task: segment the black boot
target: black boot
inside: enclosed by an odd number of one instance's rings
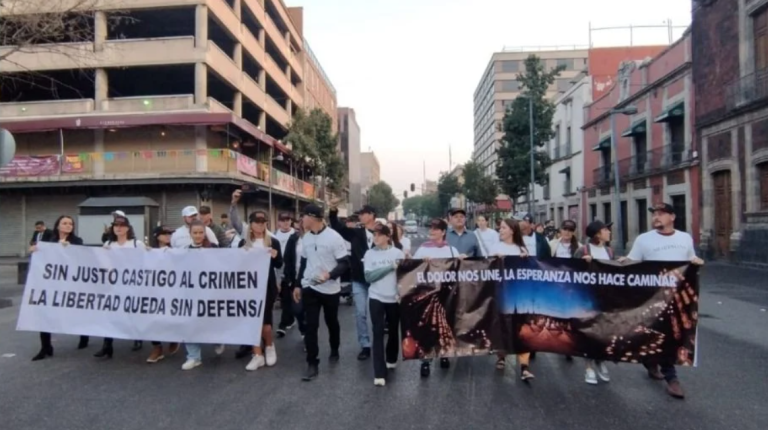
[[[109,338],[105,338],[103,345],[101,350],[94,354],[94,357],[99,358],[113,358],[113,340]]]
[[[430,376],[431,368],[430,363],[428,362],[422,362],[420,370],[420,374],[422,378],[426,378]]]
[[[241,345],[237,351],[236,350],[235,357],[237,359],[243,359],[241,358],[251,357],[253,354],[253,350],[252,346],[245,345]]]
[[[80,336],[80,338],[77,349],[84,349],[88,347],[89,343],[89,337],[87,336]]]
[[[357,358],[358,360],[363,361],[369,359],[371,355],[371,348],[369,347],[364,347],[358,355]]]
[[[448,358],[441,358],[440,361],[440,367],[443,369],[449,369],[450,367],[450,362]]]
[[[143,341],[134,341],[133,348],[132,346],[132,351],[135,352],[141,350],[143,347]]]
[[[318,376],[319,372],[318,365],[316,364],[309,364],[307,368],[307,370],[305,374],[302,378],[303,381],[311,381],[313,380]]]
[[[46,345],[41,348],[41,349],[39,353],[32,358],[32,361],[38,361],[53,356],[53,347],[50,345]]]

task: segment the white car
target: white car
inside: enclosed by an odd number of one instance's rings
[[[413,220],[405,221],[405,225],[404,229],[406,234],[414,234],[418,233],[418,227],[417,222]]]

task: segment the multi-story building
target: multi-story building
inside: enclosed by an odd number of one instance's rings
[[[9,46],[0,47],[0,70],[6,80],[15,73],[34,72],[4,87],[0,107],[4,127],[16,135],[17,159],[0,171],[0,213],[5,221],[0,233],[0,256],[23,254],[34,222],[41,219],[52,225],[58,215],[108,214],[114,208],[137,214],[148,214],[145,229],[160,221],[172,225],[181,223],[180,211],[183,206],[208,204],[217,215],[227,210],[233,189],[246,189],[243,212],[259,208],[271,211],[299,211],[299,206],[317,197],[311,173],[293,164],[290,148],[282,143],[296,107],[321,107],[334,118],[336,111],[332,87],[324,76],[316,88],[311,82],[324,73],[304,47],[299,10],[287,8],[281,0],[134,0],[130,2],[96,2],[91,32],[89,37],[61,45],[27,46],[22,51]],[[7,6],[14,2],[3,2],[3,14],[58,12],[67,2],[25,2],[28,8]],[[78,223],[79,235],[93,238],[104,226]],[[138,197],[127,209],[110,197]]]
[[[363,152],[360,154],[361,186],[361,193],[366,194],[369,188],[381,181],[380,174],[380,167],[379,162],[374,152],[370,151],[371,152]]]
[[[423,194],[437,193],[437,185],[438,185],[437,181],[427,180],[426,180],[424,185],[423,188]]]
[[[696,102],[695,121],[700,146],[702,185],[701,247],[708,258],[729,258],[738,262],[768,264],[768,253],[763,251],[768,243],[768,126],[768,0],[721,0],[716,2],[706,1],[694,1],[693,22],[693,75]],[[713,38],[711,34],[722,35]]]
[[[635,237],[651,228],[648,208],[661,201],[672,203],[676,211],[675,227],[698,237],[699,223],[699,160],[693,130],[693,86],[691,72],[692,59],[690,30],[683,37],[652,59],[624,62],[619,70],[616,84],[605,94],[587,107],[584,127],[584,186],[581,190],[583,200],[581,217],[586,220],[600,219],[607,222],[616,220],[615,193],[619,193],[619,209],[622,221],[620,228],[625,242],[618,247],[630,247]],[[614,188],[616,167],[618,168],[619,190]],[[611,124],[615,122],[613,139]]]
[[[341,106],[338,110],[339,134],[341,150],[347,169],[347,174],[349,194],[349,211],[359,210],[363,203],[361,188],[361,153],[360,128],[357,122],[354,109]]]
[[[548,97],[553,99],[568,89],[574,77],[587,68],[588,49],[572,49],[532,50],[525,48],[510,48],[500,52],[494,53],[474,93],[474,143],[473,160],[482,164],[485,168],[488,175],[495,175],[498,143],[503,134],[499,129],[507,107],[520,93],[520,85],[516,78],[518,74],[525,71],[525,60],[531,55],[535,55],[543,61],[549,70],[559,66],[565,67],[557,80],[548,91]]]
[[[554,220],[557,226],[564,220],[569,219],[575,221],[579,227],[578,231],[583,231],[583,224],[581,214],[581,197],[577,189],[584,183],[583,159],[584,155],[584,140],[581,128],[584,123],[584,107],[592,102],[592,77],[583,74],[572,87],[556,100],[555,104],[556,108],[553,118],[553,126],[555,130],[555,136],[548,144],[546,149],[552,161],[548,171],[548,182],[546,186],[541,188],[542,192],[538,197],[543,199],[543,204],[537,205],[538,221],[546,219]]]

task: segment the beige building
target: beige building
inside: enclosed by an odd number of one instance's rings
[[[230,193],[238,187],[246,190],[243,213],[262,207],[274,216],[280,211],[297,212],[301,206],[318,197],[309,171],[299,171],[292,161],[290,148],[282,144],[296,107],[324,109],[336,124],[336,92],[313,54],[305,46],[302,8],[289,8],[280,0],[134,0],[130,2],[98,1],[92,28],[64,45],[28,46],[22,51],[13,46],[0,46],[0,70],[5,78],[21,72],[37,72],[3,87],[0,112],[4,127],[16,135],[18,157],[0,170],[0,212],[7,224],[0,232],[0,257],[24,254],[34,222],[42,219],[50,226],[60,214],[72,215],[76,221],[87,212],[108,212],[115,209],[102,200],[103,206],[81,207],[87,197],[143,197],[146,208],[131,208],[128,213],[147,212],[147,228],[161,222],[173,225],[181,223],[180,209],[187,205],[212,205],[216,218],[227,210]],[[68,8],[68,1],[9,1],[2,2],[0,14],[55,13]],[[134,19],[115,20],[118,14]]]
[[[548,70],[561,66],[566,67],[548,91],[548,96],[554,99],[569,89],[574,78],[587,68],[588,49],[561,49],[556,47],[550,50],[519,48],[510,48],[500,52],[494,53],[474,93],[474,143],[473,160],[484,164],[487,175],[495,175],[498,144],[504,133],[499,131],[507,107],[520,93],[520,85],[516,78],[519,73],[524,72],[524,61],[531,55],[535,55],[543,61]]]
[[[380,174],[380,167],[379,162],[374,152],[363,152],[360,154],[361,188],[362,195],[366,193],[370,187],[381,181]]]
[[[354,109],[346,107],[340,107],[338,110],[338,123],[340,147],[342,152],[347,170],[347,178],[349,193],[349,209],[353,211],[358,210],[361,206],[363,201],[361,190],[361,133]]]

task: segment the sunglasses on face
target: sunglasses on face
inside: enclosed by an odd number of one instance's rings
[[[122,222],[115,222],[117,223],[113,223],[113,227],[127,227],[127,224]]]
[[[565,231],[574,232],[575,232],[575,227],[562,227],[561,230]]]
[[[251,223],[263,224],[267,222],[268,221],[264,218],[256,218],[251,220]]]

